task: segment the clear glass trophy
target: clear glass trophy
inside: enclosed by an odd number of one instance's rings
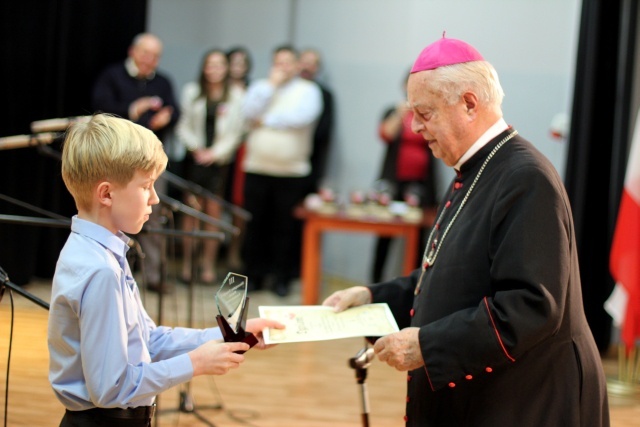
[[[258,343],[257,339],[252,333],[245,331],[247,313],[249,301],[247,294],[247,286],[248,280],[246,276],[229,272],[216,294],[215,299],[218,311],[216,319],[222,333],[225,342],[245,342],[251,347]],[[245,353],[241,351],[238,353]]]

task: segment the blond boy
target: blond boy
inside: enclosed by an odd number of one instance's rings
[[[147,314],[141,302],[138,288],[126,259],[129,238],[124,233],[137,234],[148,219],[152,206],[160,201],[153,185],[166,166],[167,160],[161,143],[151,131],[127,120],[99,113],[86,123],[77,123],[69,130],[64,143],[62,159],[62,177],[76,204],[79,213],[72,218],[71,233],[60,255],[54,275],[48,327],[48,342],[50,354],[50,381],[57,397],[67,409],[60,426],[150,426],[156,395],[197,375],[220,375],[239,366],[245,356],[234,352],[249,350],[245,343],[222,343],[219,328],[200,330],[157,326]],[[260,337],[258,348],[266,348],[260,334],[263,328],[282,326],[263,319],[250,319],[246,329]]]

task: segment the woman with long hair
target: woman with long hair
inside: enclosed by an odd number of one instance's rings
[[[177,129],[177,135],[185,145],[188,151],[185,161],[185,174],[187,179],[224,198],[229,171],[229,166],[241,141],[243,130],[243,120],[241,108],[244,91],[229,83],[229,63],[225,52],[219,49],[213,49],[204,54],[198,81],[186,84],[183,90],[181,99],[182,113]],[[202,242],[202,251],[199,268],[199,278],[202,282],[210,283],[216,280],[216,269],[219,241],[207,239]],[[221,205],[214,200],[187,194],[185,202],[189,205],[215,218],[220,218],[222,213]],[[190,238],[183,238],[183,256],[182,279],[186,281],[191,279],[193,251],[196,247]],[[185,217],[182,225],[184,230],[191,230],[199,228],[198,221],[192,217]],[[207,231],[215,231],[215,227],[206,223],[203,228]]]

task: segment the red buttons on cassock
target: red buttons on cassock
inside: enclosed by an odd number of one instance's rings
[[[439,230],[441,226],[440,225],[439,223],[436,223],[435,227],[438,231]]]
[[[486,367],[485,370],[487,373],[491,373],[493,371],[491,367]]]
[[[408,396],[407,395],[406,400],[407,403],[410,402],[410,397]]]
[[[466,374],[465,379],[470,380],[474,379],[473,378],[473,376],[471,375],[467,375]]]
[[[462,188],[463,184],[460,182],[455,182],[454,186],[454,190],[455,188],[456,190]]]
[[[424,262],[423,264],[423,268],[426,269],[430,267],[428,266],[430,266],[428,262]]]
[[[451,382],[447,385],[451,388],[453,388],[457,385],[455,383]]]
[[[408,416],[405,415],[404,418],[405,423],[408,422]]]
[[[412,378],[411,375],[407,375],[407,382],[410,382]]]
[[[451,205],[451,201],[447,201],[445,205],[445,208],[447,208]]]
[[[415,313],[415,310],[412,308],[410,311],[410,316],[413,317]]]

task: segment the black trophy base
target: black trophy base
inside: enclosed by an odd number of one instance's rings
[[[251,347],[255,346],[258,342],[258,340],[252,333],[248,332],[241,328],[239,328],[238,333],[234,331],[226,320],[222,315],[217,315],[216,318],[218,325],[220,328],[225,342],[242,342],[246,343]],[[245,353],[245,351],[238,351],[235,353],[241,354]]]

